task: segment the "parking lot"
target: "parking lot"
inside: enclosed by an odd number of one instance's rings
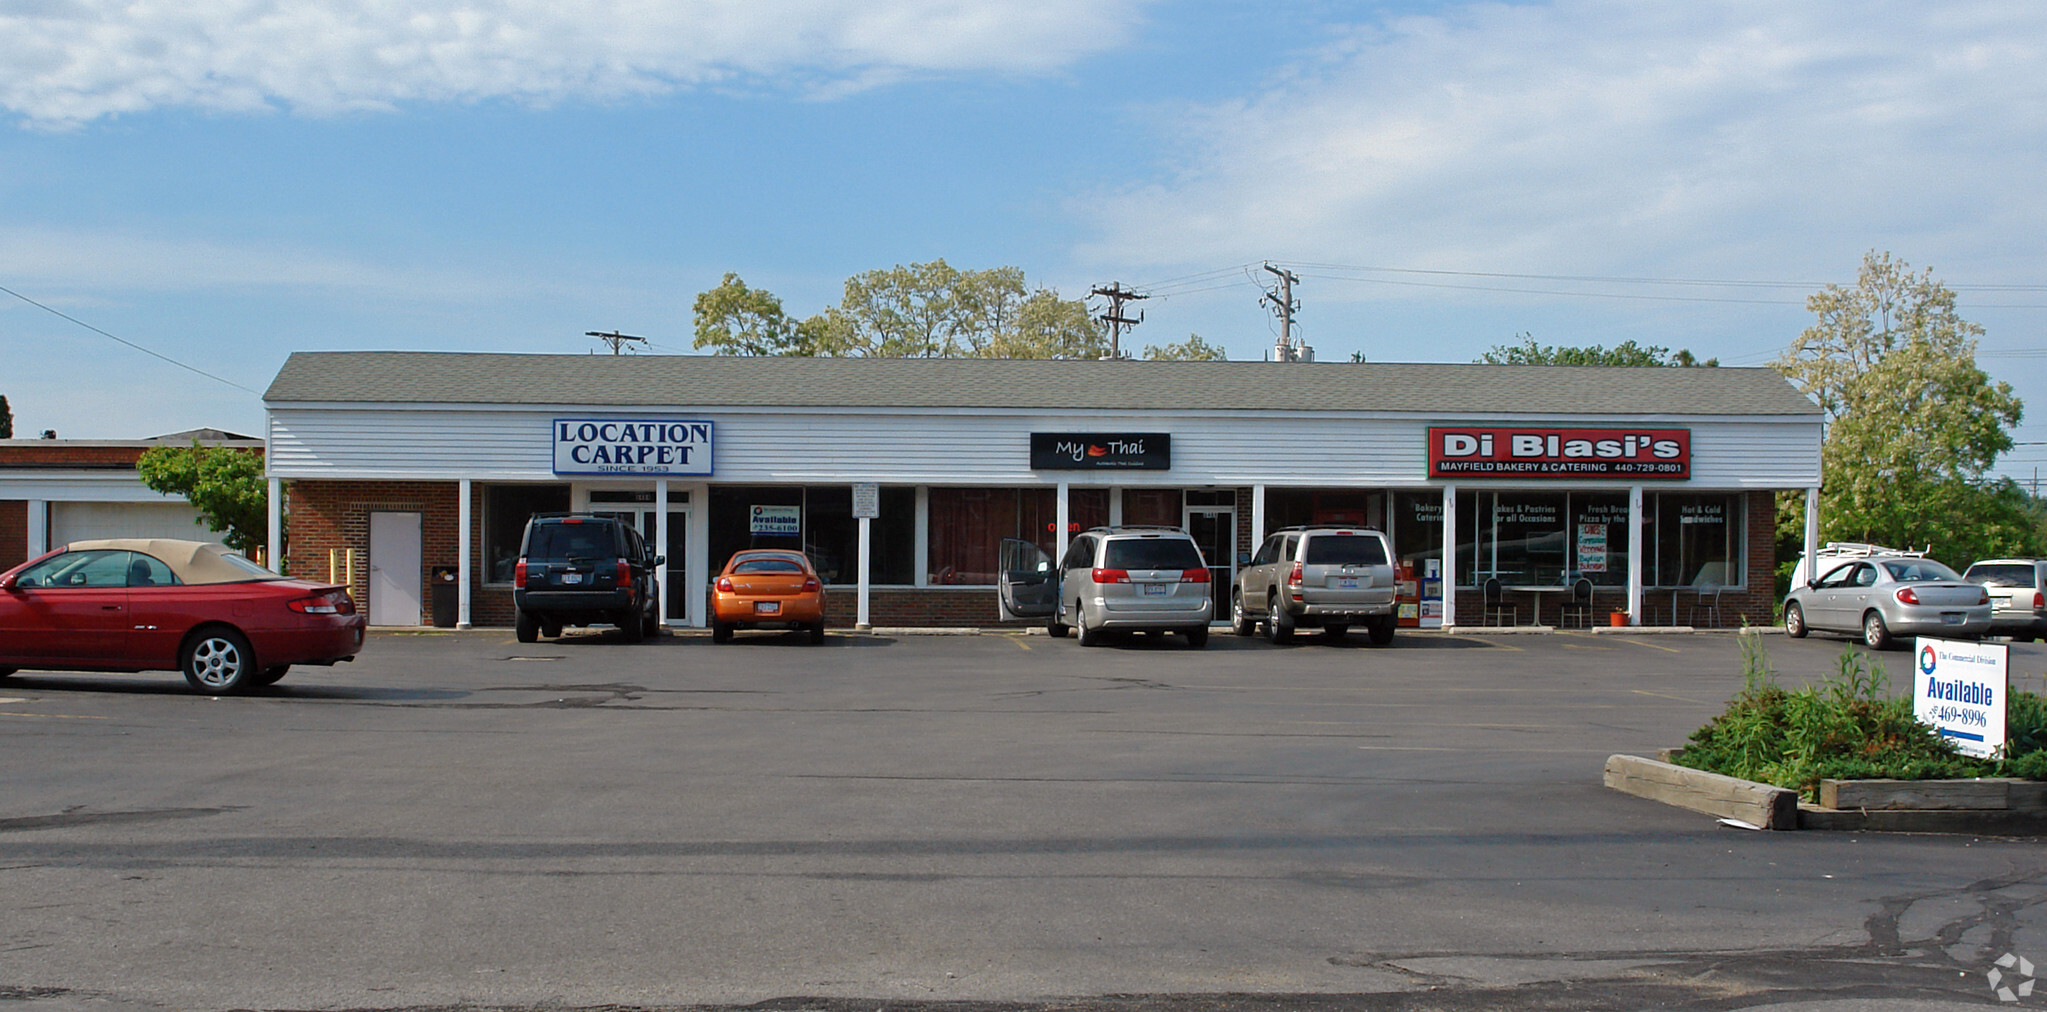
[[[1916,1008],[1994,1005],[1982,972],[2004,950],[2047,964],[2047,857],[2037,840],[1748,832],[1601,788],[1603,758],[1679,744],[1741,685],[1736,636],[1400,635],[1390,647],[1305,638],[1290,648],[1218,634],[1203,651],[1169,637],[1092,649],[1038,635],[747,637],[723,647],[695,634],[630,646],[601,631],[523,646],[507,631],[375,635],[357,664],[300,671],[254,697],[192,696],[177,675],[21,674],[0,684],[0,1007],[123,1008],[673,1007],[811,996],[818,1007],[872,1008],[885,1001],[1301,1007],[1304,994],[1331,1008],[1720,1008],[1838,998]],[[1844,643],[1766,636],[1771,659],[1788,683],[1832,670]],[[2047,647],[2013,645],[2014,680],[2038,691]],[[1882,660],[1901,679],[1909,654]]]

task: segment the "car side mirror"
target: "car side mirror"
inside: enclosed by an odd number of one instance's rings
[[[1036,570],[1039,573],[1046,573],[1050,571],[1051,565],[1049,560],[1041,560],[1037,563]]]
[[[0,590],[9,591],[15,591],[18,586],[17,576],[13,575],[9,575],[0,579]]]
[[[650,564],[657,567],[665,564],[665,555],[659,555],[657,554],[652,557]]]

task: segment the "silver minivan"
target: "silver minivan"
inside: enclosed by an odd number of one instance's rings
[[[1984,586],[1991,596],[1993,607],[1990,634],[2009,636],[2015,641],[2024,642],[2047,636],[2047,559],[1998,559],[1980,561],[1969,566],[1962,579]]]
[[[1239,636],[1252,636],[1263,622],[1273,643],[1288,641],[1296,628],[1321,628],[1330,639],[1340,639],[1353,624],[1365,626],[1374,645],[1391,643],[1397,622],[1394,573],[1389,541],[1382,532],[1366,528],[1309,526],[1282,529],[1269,536],[1236,577],[1231,597],[1232,630]]]
[[[1179,527],[1099,527],[1075,535],[1057,565],[1033,543],[1006,539],[1001,546],[1000,604],[1004,618],[1044,618],[1050,635],[1063,638],[1072,627],[1083,646],[1098,646],[1111,631],[1179,632],[1196,648],[1205,646],[1214,609],[1210,570],[1193,538]]]

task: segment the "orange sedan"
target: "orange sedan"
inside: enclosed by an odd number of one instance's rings
[[[824,592],[822,582],[807,557],[800,552],[781,550],[745,550],[733,554],[715,583],[712,605],[712,642],[729,643],[735,629],[773,626],[807,630],[811,644],[824,642]]]

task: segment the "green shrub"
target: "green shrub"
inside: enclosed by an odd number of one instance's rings
[[[1912,698],[1890,696],[1887,675],[1879,666],[1851,647],[1844,649],[1836,671],[1817,685],[1790,691],[1776,684],[1761,636],[1744,636],[1741,643],[1744,686],[1723,712],[1693,734],[1676,760],[1681,765],[1798,790],[1811,799],[1821,779],[1952,779],[1995,776],[2047,779],[2047,698],[2026,691],[2011,692],[2007,708],[2007,759],[1983,761],[1958,754],[1947,740],[1914,719]]]

